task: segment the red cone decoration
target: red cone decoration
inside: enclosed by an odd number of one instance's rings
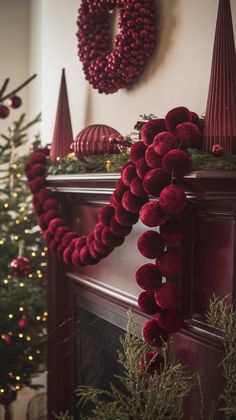
[[[222,144],[226,151],[232,153],[236,153],[236,121],[235,117],[236,113],[236,58],[232,20],[230,4],[230,0],[219,0],[219,4],[214,44],[210,82],[205,120],[204,137],[204,150],[211,152],[214,144]]]
[[[73,136],[70,115],[69,105],[67,93],[65,74],[65,70],[63,68],[62,75],[59,96],[56,117],[52,142],[50,153],[50,158],[53,163],[56,163],[58,157],[62,157],[70,152],[70,145],[73,140]]]

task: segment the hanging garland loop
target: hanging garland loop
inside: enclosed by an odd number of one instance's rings
[[[121,88],[126,88],[131,86],[141,74],[143,70],[147,60],[154,50],[156,42],[156,27],[155,8],[153,0],[135,1],[137,0],[82,0],[79,10],[77,23],[78,27],[77,35],[78,41],[78,55],[83,64],[83,70],[87,79],[91,85],[101,93],[109,94],[115,92]],[[119,14],[119,33],[115,36],[114,43],[114,48],[112,47],[111,26],[111,15],[117,7]]]

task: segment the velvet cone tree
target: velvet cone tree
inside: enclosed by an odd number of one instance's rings
[[[6,411],[5,418],[9,418],[9,404],[15,400],[18,391],[25,385],[31,386],[32,375],[38,372],[43,367],[44,357],[47,312],[46,311],[45,289],[46,249],[37,226],[37,221],[33,213],[32,202],[23,174],[24,164],[24,158],[19,156],[18,150],[27,140],[27,129],[41,119],[39,115],[30,123],[25,123],[25,115],[22,115],[5,134],[0,134],[0,259],[1,263],[0,282],[0,404],[4,405]],[[9,95],[5,93],[9,82],[5,81],[0,92],[2,106],[9,107]],[[28,81],[19,86],[20,90]],[[20,99],[15,101],[21,105]],[[19,90],[15,89],[12,95]]]

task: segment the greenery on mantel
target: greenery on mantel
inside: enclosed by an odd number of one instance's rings
[[[84,158],[84,160],[79,160],[72,152],[58,161],[57,165],[50,165],[48,169],[48,175],[67,174],[92,173],[119,172],[123,166],[129,159],[129,149],[127,148],[118,154],[114,154],[96,155]],[[236,170],[236,155],[233,155],[226,153],[219,157],[215,157],[213,154],[194,149],[188,149],[192,160],[192,170]]]

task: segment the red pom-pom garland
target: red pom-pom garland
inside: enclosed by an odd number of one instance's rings
[[[139,308],[149,314],[158,313],[157,317],[146,324],[143,331],[143,335],[146,342],[153,345],[161,345],[161,337],[166,340],[167,334],[175,330],[180,323],[176,321],[174,326],[174,315],[180,301],[180,292],[174,283],[168,281],[181,272],[181,262],[177,251],[169,251],[166,247],[178,247],[184,235],[184,226],[179,215],[183,210],[186,204],[186,196],[184,190],[176,184],[173,175],[182,176],[189,168],[190,158],[186,152],[175,148],[175,136],[178,142],[184,143],[184,148],[191,143],[191,135],[195,144],[200,141],[200,131],[194,121],[198,121],[195,115],[182,106],[169,112],[165,119],[150,120],[141,127],[141,140],[132,146],[130,160],[122,169],[120,178],[117,182],[109,204],[100,209],[98,217],[98,222],[91,233],[86,237],[79,237],[78,233],[71,231],[65,221],[61,212],[61,207],[56,194],[46,189],[47,151],[35,151],[25,166],[25,170],[29,186],[34,196],[33,203],[43,235],[43,239],[47,242],[50,249],[67,264],[71,264],[75,266],[83,266],[97,263],[111,253],[114,248],[121,245],[126,237],[131,231],[134,224],[140,219],[147,226],[153,228],[160,226],[160,233],[155,230],[150,230],[143,233],[138,240],[138,249],[143,256],[154,262],[145,264],[136,271],[136,282],[144,291],[139,298]],[[159,198],[149,202],[149,195]],[[162,283],[162,275],[168,279],[167,283]],[[160,315],[166,316],[158,323]],[[160,309],[165,312],[160,314]]]

